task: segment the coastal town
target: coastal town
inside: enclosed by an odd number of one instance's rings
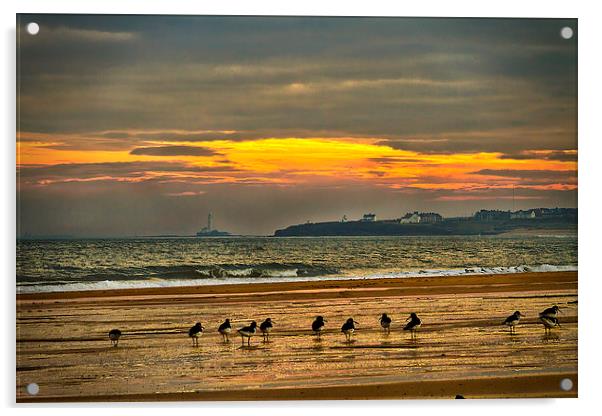
[[[311,220],[304,224],[293,225],[275,232],[274,236],[295,236],[380,235],[494,235],[518,229],[576,229],[577,223],[577,208],[557,208],[536,208],[525,210],[510,211],[496,210],[479,210],[471,217],[451,217],[445,218],[441,214],[433,212],[408,212],[398,218],[388,219],[378,219],[376,213],[367,213],[357,220],[349,220],[345,215],[338,221],[312,223]]]

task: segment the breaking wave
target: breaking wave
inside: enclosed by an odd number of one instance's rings
[[[343,273],[333,268],[319,266],[272,264],[248,267],[239,265],[204,267],[194,267],[184,273],[182,266],[172,273],[158,272],[153,276],[117,279],[112,278],[99,280],[100,275],[94,275],[92,279],[85,282],[79,281],[64,281],[28,283],[26,279],[19,282],[17,293],[61,292],[69,291],[106,290],[140,288],[182,287],[189,286],[276,282],[329,280],[346,279],[368,279],[424,277],[472,275],[479,274],[488,275],[517,273],[540,272],[578,271],[577,265],[552,265],[546,264],[529,266],[525,265],[506,267],[470,267],[454,269],[423,269],[402,271],[372,272],[350,271]],[[190,270],[194,270],[194,276],[190,276]]]

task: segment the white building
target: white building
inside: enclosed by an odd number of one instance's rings
[[[417,211],[413,213],[408,213],[403,216],[400,220],[400,224],[415,224],[420,223],[421,218]]]
[[[525,211],[522,210],[511,213],[510,218],[513,219],[532,219],[536,218],[536,216],[535,211],[531,210],[532,211]]]
[[[374,222],[376,217],[375,214],[371,213],[367,214],[364,214],[362,220],[360,221],[365,222]]]

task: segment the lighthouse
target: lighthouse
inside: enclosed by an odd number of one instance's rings
[[[213,216],[212,212],[210,212],[208,213],[207,222],[207,230],[208,232],[212,231],[213,227]]]
[[[227,232],[214,229],[213,224],[213,216],[212,212],[209,212],[207,218],[207,226],[202,228],[199,232],[195,233],[197,237],[217,237],[230,236],[231,234]]]

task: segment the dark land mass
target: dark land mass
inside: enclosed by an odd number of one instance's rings
[[[497,235],[518,230],[564,230],[577,233],[577,216],[573,217],[520,219],[510,219],[485,221],[472,218],[451,218],[435,223],[401,224],[397,221],[387,220],[370,222],[362,221],[336,222],[309,223],[290,226],[284,229],[276,230],[274,235],[278,237],[301,236],[435,236],[458,235]]]

